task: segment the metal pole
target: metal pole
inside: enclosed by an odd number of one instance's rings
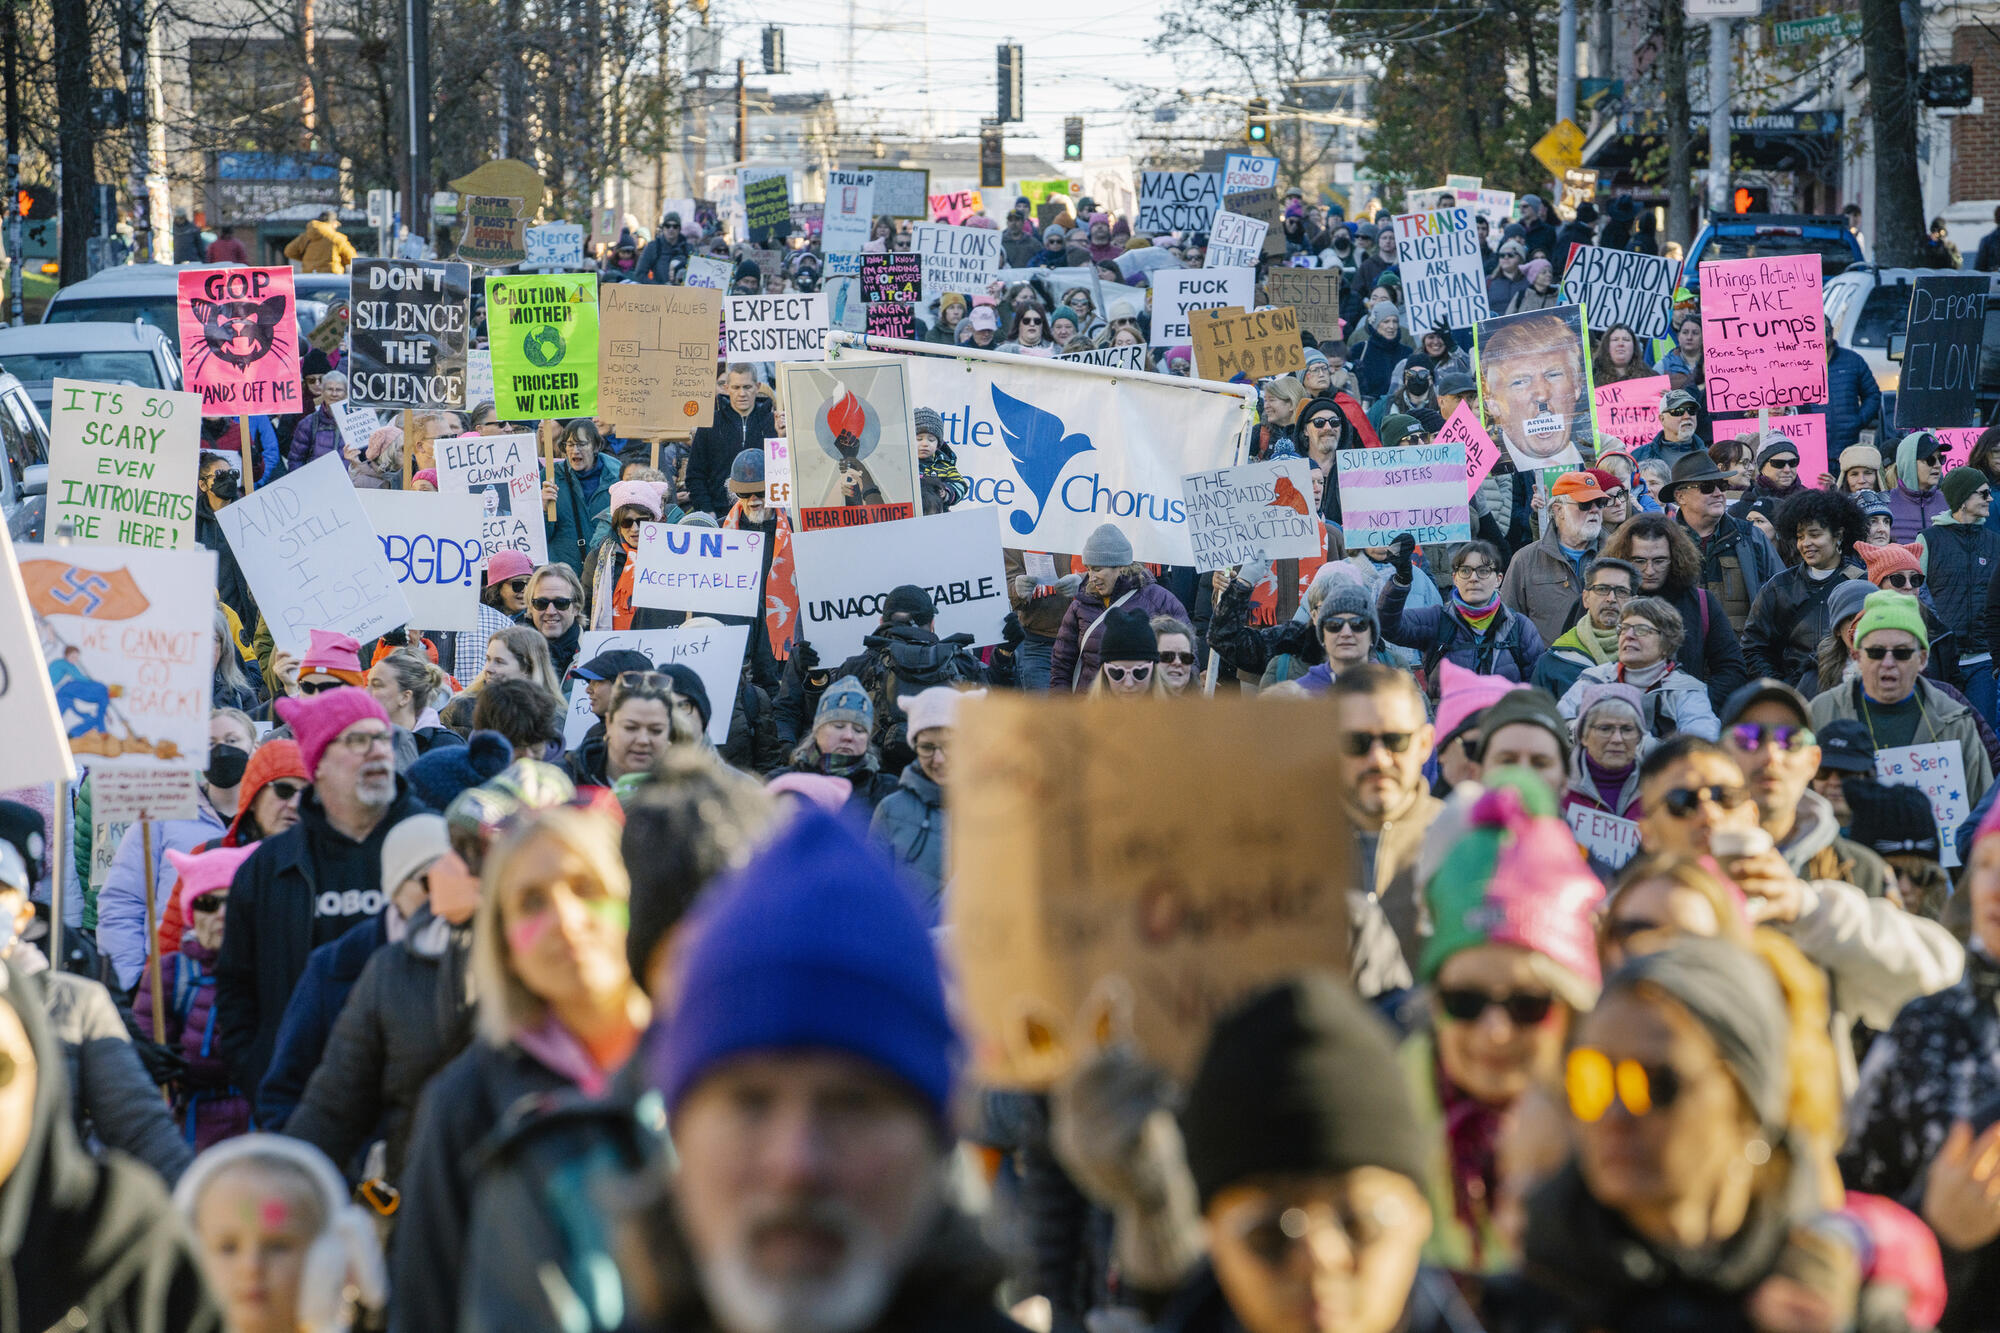
[[[20,210],[20,110],[19,106],[17,0],[0,0],[0,66],[0,99],[4,99],[4,125],[6,160],[6,247],[9,258],[9,322],[17,324],[24,322],[23,305],[24,277],[22,254],[22,220]]]
[[[1575,121],[1577,108],[1577,59],[1578,17],[1577,0],[1561,0],[1559,24],[1557,115],[1559,120]]]
[[[739,166],[747,160],[747,102],[745,84],[745,60],[739,58],[736,64],[736,110],[735,159]]]
[[[1708,201],[1711,212],[1725,214],[1731,211],[1730,133],[1732,108],[1732,19],[1717,18],[1709,20],[1709,178]]]

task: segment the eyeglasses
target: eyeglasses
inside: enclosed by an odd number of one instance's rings
[[[1906,646],[1889,647],[1871,646],[1862,650],[1871,661],[1881,662],[1885,657],[1893,656],[1897,662],[1907,662],[1917,654],[1918,648]]]
[[[1633,557],[1631,561],[1635,566],[1642,570],[1663,570],[1670,567],[1672,558],[1669,554],[1656,557]]]
[[[1769,727],[1754,723],[1742,723],[1731,727],[1728,732],[1732,743],[1738,748],[1748,751],[1760,750],[1768,740],[1774,741],[1781,750],[1795,752],[1816,743],[1816,734],[1807,727],[1781,725]]]
[[[535,610],[568,610],[574,605],[575,599],[567,597],[553,598],[537,597],[531,603]]]
[[[1463,564],[1454,569],[1454,577],[1462,576],[1475,578],[1496,577],[1501,573],[1498,568],[1489,564]]]
[[[1353,616],[1329,616],[1322,623],[1322,633],[1328,633],[1345,631],[1354,633],[1367,632],[1370,627],[1365,619]]]
[[[286,779],[278,779],[267,784],[266,789],[273,793],[281,803],[287,803],[301,796],[309,784]]]
[[[1585,587],[1584,591],[1601,597],[1617,600],[1632,598],[1635,594],[1629,586],[1592,584]]]
[[[1622,622],[1619,628],[1620,634],[1630,634],[1640,637],[1660,637],[1661,631],[1657,626],[1645,621]]]
[[[1574,1117],[1586,1123],[1597,1123],[1615,1102],[1622,1104],[1629,1115],[1641,1118],[1656,1109],[1672,1107],[1683,1088],[1682,1076],[1669,1065],[1645,1065],[1635,1060],[1612,1061],[1606,1053],[1592,1048],[1577,1048],[1568,1055],[1564,1087]]]
[[[1402,754],[1408,750],[1414,738],[1413,732],[1368,732],[1356,731],[1347,733],[1344,739],[1345,750],[1352,757],[1359,758],[1367,756],[1378,744],[1392,754]]]
[[[945,742],[922,742],[915,745],[914,750],[918,757],[925,759],[931,759],[948,753],[948,746]]]
[[[1318,429],[1332,429],[1335,424],[1335,418],[1330,415],[1320,415],[1311,419],[1308,424],[1312,427]]]
[[[1639,728],[1630,724],[1606,723],[1597,723],[1586,728],[1586,734],[1606,739],[1637,740],[1642,734]]]
[[[1198,660],[1193,652],[1163,651],[1159,654],[1161,665],[1193,666]]]
[[[1404,1215],[1401,1205],[1388,1199],[1363,1210],[1346,1198],[1310,1208],[1273,1203],[1225,1222],[1228,1232],[1259,1262],[1273,1269],[1281,1268],[1310,1232],[1315,1212],[1346,1237],[1348,1249],[1365,1249],[1378,1243]]]
[[[1102,669],[1111,681],[1123,683],[1129,676],[1136,683],[1144,683],[1150,679],[1153,669],[1153,664],[1148,663],[1129,667],[1107,665]]]
[[[1662,805],[1674,818],[1687,818],[1693,815],[1704,802],[1713,803],[1726,810],[1732,810],[1740,807],[1751,799],[1749,791],[1743,786],[1715,784],[1696,788],[1673,788],[1664,793]]]
[[[1493,995],[1481,990],[1466,988],[1440,989],[1436,994],[1441,1008],[1448,1018],[1460,1022],[1476,1022],[1490,1009],[1497,1006],[1505,1012],[1510,1022],[1519,1027],[1533,1027],[1546,1020],[1552,1010],[1553,997],[1547,993],[1513,992],[1502,995]]]
[[[379,730],[357,731],[350,730],[344,733],[334,742],[352,753],[365,754],[378,744],[388,747],[393,747],[394,737],[392,730]]]
[[[305,697],[311,697],[330,690],[341,688],[344,683],[337,679],[327,680],[301,681],[298,688],[301,695]]]
[[[1919,572],[1899,571],[1885,576],[1883,580],[1884,586],[1892,589],[1912,591],[1922,588],[1925,584],[1925,575]]]
[[[226,894],[211,892],[198,895],[192,901],[191,905],[194,912],[203,914],[210,913],[220,910],[226,903],[227,898]]]

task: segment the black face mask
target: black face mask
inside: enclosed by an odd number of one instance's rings
[[[209,753],[209,763],[204,776],[210,785],[220,788],[233,788],[239,785],[245,774],[250,757],[247,751],[238,747],[226,745],[211,745]]]

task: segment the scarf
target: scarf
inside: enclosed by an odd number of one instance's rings
[[[599,1068],[582,1043],[551,1014],[544,1016],[540,1022],[517,1033],[514,1038],[515,1044],[548,1069],[569,1081],[587,1096],[594,1098],[602,1095],[609,1081],[609,1073]]]
[[[1612,814],[1623,816],[1620,800],[1624,787],[1633,772],[1633,765],[1629,764],[1622,769],[1615,770],[1602,767],[1585,752],[1583,758],[1586,772],[1596,791],[1601,804]]]
[[[1597,664],[1609,662],[1615,657],[1618,635],[1618,629],[1599,630],[1586,615],[1573,628],[1579,643]]]
[[[791,529],[784,510],[778,510],[772,541],[772,554],[765,589],[765,625],[773,657],[780,662],[787,661],[799,616],[799,598],[794,575]],[[736,529],[754,527],[744,516],[742,500],[737,500],[722,523],[722,527]]]
[[[1466,601],[1454,587],[1450,604],[1459,616],[1476,634],[1483,635],[1490,630],[1496,618],[1500,605],[1500,600],[1497,593],[1484,605],[1474,606]]]
[[[1483,1258],[1483,1223],[1490,1210],[1497,1179],[1495,1144],[1506,1109],[1487,1106],[1455,1086],[1438,1060],[1433,1074],[1445,1120],[1454,1214],[1469,1232],[1475,1263]]]
[[[1663,679],[1673,669],[1674,661],[1670,658],[1663,658],[1658,662],[1645,668],[1629,669],[1620,663],[1617,672],[1617,679],[1621,682],[1633,685],[1643,691],[1649,690]]]

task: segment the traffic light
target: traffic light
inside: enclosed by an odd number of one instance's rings
[[[58,200],[56,193],[51,187],[40,185],[22,185],[17,193],[16,206],[17,215],[25,220],[44,220],[56,216]]]
[[[1001,123],[1022,121],[1023,117],[1024,96],[1023,47],[1018,44],[1003,44],[998,47],[997,83],[998,87],[997,118]]]
[[[784,45],[783,28],[773,25],[767,25],[762,31],[762,56],[763,72],[767,75],[781,75],[785,73],[784,64]]]
[[[1925,68],[1919,77],[1919,97],[1923,105],[1935,108],[1963,108],[1969,106],[1973,98],[1973,66],[1968,65],[1942,65]]]
[[[1004,131],[1002,126],[996,122],[982,122],[980,149],[980,188],[998,188],[1004,185]]]
[[[1737,215],[1765,213],[1770,212],[1770,191],[1768,187],[1737,187],[1733,193],[1733,209]]]
[[[1252,144],[1262,145],[1269,141],[1270,133],[1269,103],[1267,99],[1259,97],[1249,99],[1246,109],[1246,141]]]
[[[1081,117],[1072,116],[1065,119],[1064,134],[1064,158],[1068,161],[1080,161],[1083,155],[1083,121]]]

